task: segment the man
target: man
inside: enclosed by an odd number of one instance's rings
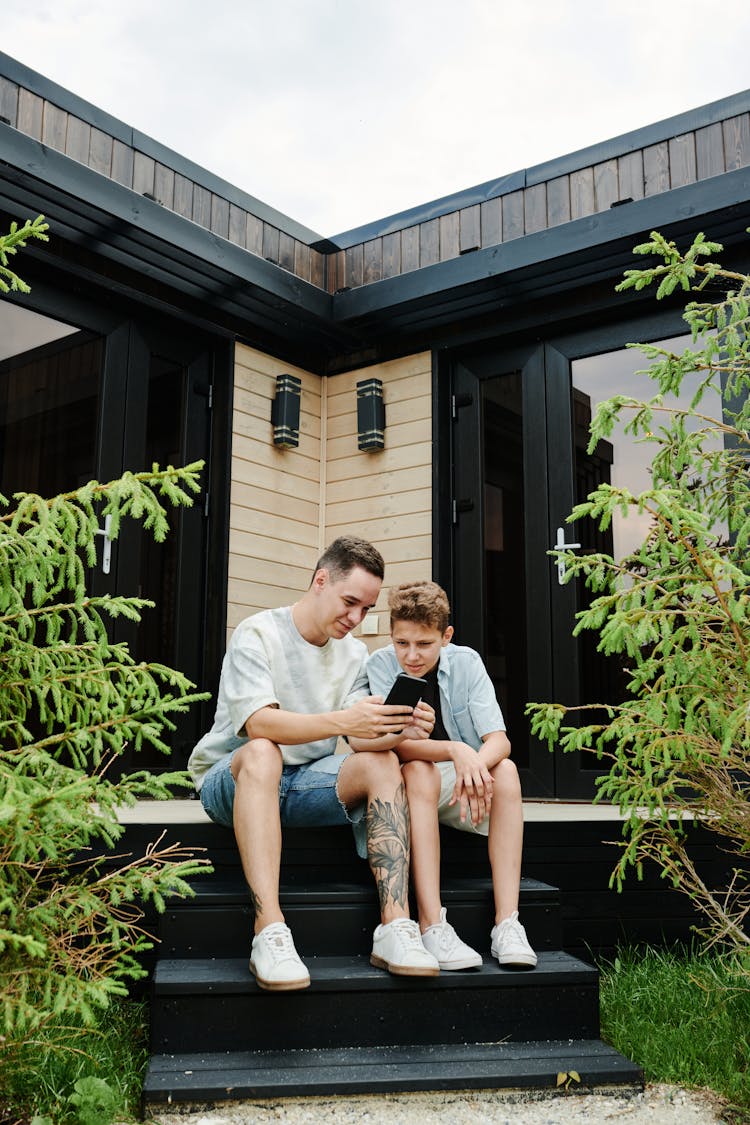
[[[401,730],[411,709],[383,705],[381,698],[368,697],[365,645],[349,635],[377,600],[384,573],[383,559],[371,543],[352,537],[341,537],[331,544],[317,563],[310,587],[293,606],[264,611],[244,620],[233,633],[223,664],[213,729],[194,748],[188,765],[209,817],[234,829],[255,915],[250,968],[262,988],[273,990],[304,988],[310,984],[310,975],[298,955],[278,901],[282,827],[351,823],[365,840],[368,860],[377,884],[381,918],[373,939],[372,963],[402,975],[436,976],[439,972],[438,961],[424,949],[416,922],[408,920],[409,814],[397,756],[389,750],[335,754],[337,737],[375,739]]]
[[[501,965],[533,968],[538,962],[518,915],[523,833],[522,797],[518,772],[510,757],[511,748],[492,682],[478,653],[468,647],[453,645],[449,602],[443,589],[434,582],[420,581],[395,586],[389,593],[392,644],[371,654],[367,666],[371,690],[386,693],[399,671],[427,680],[410,725],[400,735],[380,738],[375,748],[395,748],[402,762],[411,822],[412,870],[423,945],[436,956],[441,970],[455,970],[481,966],[483,957],[461,940],[449,922],[440,897],[440,822],[487,835],[494,896],[494,923],[490,936],[491,953]],[[434,722],[427,738],[414,724],[427,713]]]

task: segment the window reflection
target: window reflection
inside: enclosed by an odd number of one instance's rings
[[[625,433],[625,425],[632,414],[625,412],[618,421],[609,440],[600,442],[593,455],[586,454],[590,422],[600,402],[620,394],[643,400],[652,397],[658,389],[655,383],[641,371],[648,366],[648,359],[638,349],[624,349],[573,361],[572,366],[576,460],[577,502],[582,501],[599,483],[607,482],[616,487],[625,487],[637,495],[651,486],[650,465],[656,448],[650,443],[637,442],[632,435]],[[619,513],[615,517],[608,545],[597,548],[611,552],[617,560],[631,553],[642,543],[648,530],[650,516],[631,511],[626,517]],[[664,396],[664,406],[687,408],[701,380],[697,373],[685,378],[679,397],[670,393]],[[719,420],[722,416],[722,402],[718,391],[711,390],[704,395],[700,410]],[[679,354],[688,348],[691,337],[686,335],[659,341],[659,346]],[[688,421],[687,430],[695,430],[700,423]]]
[[[101,338],[4,300],[0,305],[0,492],[8,498],[16,491],[29,491],[51,496],[83,484],[95,475],[95,456],[103,349]]]
[[[592,454],[587,453],[590,423],[599,403],[619,393],[642,401],[654,397],[659,387],[643,371],[650,363],[639,349],[623,349],[572,362],[575,469],[575,500],[579,504],[602,482],[626,488],[636,495],[652,486],[650,468],[656,448],[653,443],[636,440],[624,427],[632,415],[629,411],[620,417],[608,441],[600,441]],[[580,702],[617,704],[625,698],[627,676],[620,657],[605,656],[597,650],[598,634],[585,630],[579,637],[577,647]],[[579,520],[575,526],[575,539],[579,541],[583,552],[605,552],[619,561],[640,548],[649,528],[652,517],[631,510],[625,515],[617,511],[610,527],[601,531],[592,519]],[[694,374],[684,379],[680,395],[664,395],[664,406],[687,409],[700,382],[700,375]],[[722,401],[718,391],[705,392],[700,411],[719,420],[722,416]],[[690,345],[690,335],[664,339],[658,345],[680,354]],[[580,579],[576,582],[578,610],[590,604],[594,596]],[[582,769],[601,769],[601,763],[592,754],[582,753],[581,760]],[[582,712],[580,722],[599,721],[598,712]],[[685,428],[695,430],[701,423],[688,420]]]

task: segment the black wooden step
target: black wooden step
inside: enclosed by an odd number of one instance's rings
[[[534,970],[510,970],[486,960],[481,969],[442,973],[436,979],[396,976],[371,966],[366,957],[308,957],[312,986],[301,991],[272,993],[260,989],[248,968],[247,959],[162,959],[155,969],[151,1010],[151,1047],[152,1053],[330,1047],[536,1040],[549,1037],[597,1038],[599,1031],[598,976],[596,970],[578,959],[559,951],[542,953]]]
[[[376,892],[371,879],[366,885],[341,880],[323,882],[308,878],[283,880],[280,890],[281,905],[301,956],[370,953],[373,931],[379,922]],[[226,957],[247,955],[252,937],[253,915],[246,886],[240,872],[197,881],[194,899],[172,901],[159,920],[159,957]],[[454,877],[443,882],[442,895],[449,919],[464,940],[481,951],[487,950],[494,915],[491,880]],[[520,915],[531,944],[538,951],[561,947],[561,920],[558,889],[535,880],[521,880]]]
[[[641,1069],[598,1039],[564,1039],[517,1043],[474,1043],[451,1045],[407,1045],[357,1048],[294,1050],[161,1055],[152,1057],[144,1085],[144,1102],[153,1103],[323,1095],[336,1095],[428,1090],[525,1088],[530,1089],[554,1089],[559,1072],[577,1071],[581,1081],[577,1088],[612,1086],[642,1089],[643,1077]]]

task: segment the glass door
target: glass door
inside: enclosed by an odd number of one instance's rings
[[[51,315],[8,300],[0,301],[0,492],[9,499],[15,491],[33,491],[49,497],[94,479],[111,480],[126,470],[139,471],[157,462],[162,467],[209,459],[212,356],[207,340],[179,325],[167,328],[97,313],[60,298],[56,306],[67,315]],[[207,522],[208,506],[202,494],[191,509],[170,509],[171,535],[160,545],[134,521],[124,521],[105,568],[102,550],[88,581],[91,592],[136,595],[154,600],[155,608],[145,610],[139,627],[121,620],[111,623],[111,637],[127,641],[135,658],[175,666],[199,684],[204,681]],[[171,736],[172,759],[147,751],[122,759],[122,768],[181,768],[205,721],[194,707]]]
[[[588,454],[589,424],[599,402],[617,393],[649,398],[653,386],[637,371],[647,365],[640,351],[627,349],[592,351],[592,337],[539,344],[524,350],[466,358],[453,366],[451,391],[453,519],[451,545],[452,599],[456,641],[478,649],[489,669],[505,718],[526,797],[590,800],[605,765],[591,753],[553,754],[532,738],[524,712],[526,701],[557,701],[573,706],[622,700],[626,673],[618,660],[598,653],[595,633],[573,638],[576,615],[590,596],[582,581],[563,583],[556,562],[548,553],[556,544],[576,544],[577,551],[602,551],[622,557],[639,542],[644,530],[639,516],[617,517],[608,531],[600,532],[590,520],[568,525],[565,517],[600,483],[624,484],[635,493],[649,486],[650,451],[620,427]],[[666,338],[663,345],[681,351],[689,338]],[[678,402],[688,405],[695,386],[686,382]],[[722,411],[719,401],[705,404],[707,412]]]

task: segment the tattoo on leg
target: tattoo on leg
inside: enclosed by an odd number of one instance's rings
[[[248,883],[248,888],[251,906],[256,915],[262,911],[262,905],[260,900],[252,888]]]
[[[366,818],[367,844],[369,862],[375,874],[381,910],[390,898],[396,905],[406,907],[408,896],[410,823],[408,805],[403,784],[400,784],[391,803],[375,799],[369,803]]]

